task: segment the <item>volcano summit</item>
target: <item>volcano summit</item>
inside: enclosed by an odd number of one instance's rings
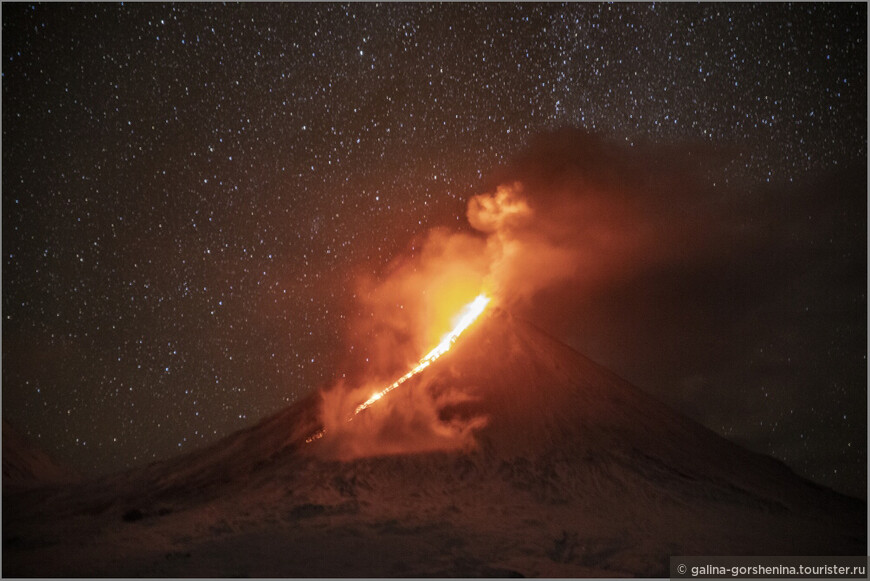
[[[346,425],[353,427],[306,444],[305,439],[323,427],[322,408],[330,397],[315,394],[256,425],[191,454],[99,480],[62,487],[42,486],[4,496],[4,576],[255,576],[259,577],[480,576],[666,576],[670,555],[859,555],[866,547],[866,504],[806,481],[774,459],[744,450],[676,412],[533,326],[494,308],[468,329],[449,352]]]

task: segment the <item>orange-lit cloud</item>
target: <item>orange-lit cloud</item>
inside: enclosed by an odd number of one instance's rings
[[[328,427],[323,447],[339,457],[466,447],[473,444],[473,425],[451,425],[439,419],[438,409],[446,403],[433,397],[421,385],[393,391],[351,422],[346,422],[357,406],[401,377],[451,329],[455,315],[478,294],[485,293],[493,299],[493,306],[512,309],[531,304],[538,293],[557,284],[569,282],[581,289],[680,257],[694,234],[696,217],[685,191],[685,181],[661,195],[669,174],[658,175],[651,162],[591,137],[571,135],[574,147],[566,147],[559,136],[533,148],[510,164],[507,176],[488,191],[470,197],[466,217],[473,233],[431,230],[411,255],[397,258],[381,277],[363,276],[357,283],[360,317],[351,323],[350,341],[369,357],[363,374],[350,386],[338,386],[323,396],[323,424]],[[677,212],[666,205],[680,200]]]
[[[349,387],[341,384],[323,393],[321,419],[325,436],[317,441],[316,453],[332,458],[342,460],[371,456],[471,449],[475,446],[473,432],[487,423],[485,418],[443,420],[439,414],[443,408],[469,400],[468,396],[456,390],[441,390],[437,395],[428,390],[425,381],[411,389],[398,389],[357,415],[353,415],[356,406],[374,391],[384,386],[374,383],[357,387]]]

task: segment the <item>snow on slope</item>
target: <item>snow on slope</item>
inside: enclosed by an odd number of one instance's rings
[[[413,453],[369,457],[343,462],[327,459],[328,437],[306,446],[303,439],[317,428],[317,398],[310,398],[208,448],[168,461],[73,488],[62,488],[31,506],[4,504],[4,575],[343,577],[390,576],[664,576],[670,554],[863,554],[866,546],[866,505],[800,479],[778,461],[743,450],[673,411],[566,346],[502,312],[495,311],[469,330],[449,353],[394,396],[412,398],[454,389],[467,397],[440,410],[444,421],[483,416],[487,424],[475,432],[478,448],[468,451]]]

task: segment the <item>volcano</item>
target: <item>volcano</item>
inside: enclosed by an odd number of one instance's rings
[[[408,450],[335,459],[329,435],[309,444],[305,440],[322,428],[318,393],[211,446],[177,458],[92,481],[3,493],[3,576],[169,576],[344,577],[493,576],[594,577],[667,576],[670,555],[862,555],[866,549],[866,504],[804,480],[775,459],[745,450],[683,416],[545,333],[494,308],[468,329],[448,353],[386,398],[422,396],[439,403],[436,418],[446,426],[470,426],[473,444],[460,449]],[[388,413],[372,429],[385,439],[393,434]]]

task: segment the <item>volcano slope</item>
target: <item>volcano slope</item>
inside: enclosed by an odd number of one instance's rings
[[[208,448],[171,460],[87,483],[4,494],[3,510],[3,576],[250,576],[263,577],[572,576],[667,576],[670,555],[861,555],[866,551],[866,505],[798,477],[779,461],[747,451],[673,411],[600,366],[534,328],[496,309],[470,328],[449,353],[385,399],[426,396],[429,401],[452,401],[437,410],[446,426],[475,419],[474,446],[464,449],[400,453],[336,460],[330,433],[309,445],[304,440],[319,428],[316,395]],[[389,415],[374,429],[389,435]],[[463,397],[440,398],[446,391]]]

